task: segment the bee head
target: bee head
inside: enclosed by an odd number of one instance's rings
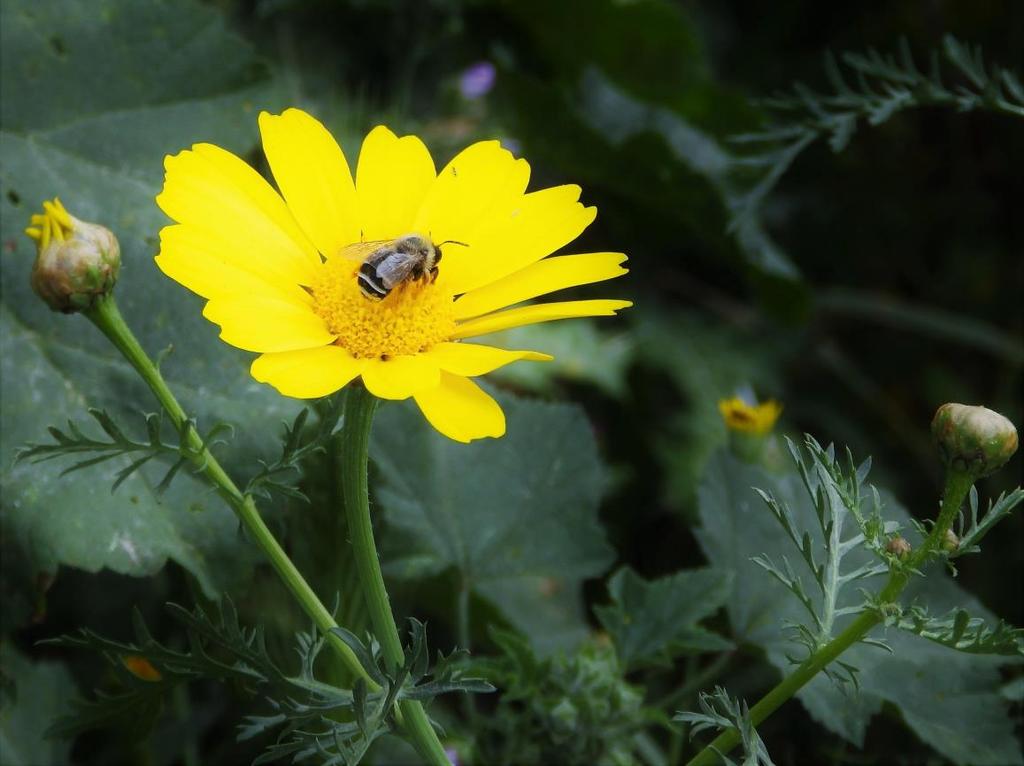
[[[417,256],[423,259],[427,259],[431,257],[435,251],[434,245],[426,238],[417,234],[411,234],[401,238],[395,242],[395,248],[400,252],[413,256]]]

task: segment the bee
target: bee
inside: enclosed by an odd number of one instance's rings
[[[408,234],[396,239],[354,243],[342,250],[342,257],[361,261],[356,274],[358,285],[363,296],[370,300],[382,300],[401,284],[414,282],[433,283],[438,276],[438,265],[442,258],[441,245],[452,244],[467,245],[451,240],[435,245],[429,239],[418,234]]]

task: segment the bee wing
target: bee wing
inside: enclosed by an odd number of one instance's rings
[[[417,260],[413,257],[403,253],[393,253],[376,264],[376,273],[388,287],[394,287],[406,279],[416,266]]]
[[[363,262],[370,254],[393,241],[394,240],[375,240],[371,241],[359,242],[345,246],[339,253],[337,257],[359,263]]]

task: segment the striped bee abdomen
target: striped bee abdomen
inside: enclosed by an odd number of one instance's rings
[[[376,264],[371,263],[369,260],[361,264],[357,277],[360,290],[364,297],[376,300],[382,299],[388,295],[390,290],[382,281],[377,272]]]

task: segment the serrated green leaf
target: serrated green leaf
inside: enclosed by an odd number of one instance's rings
[[[616,572],[608,582],[608,589],[613,603],[595,608],[598,619],[613,638],[620,660],[627,666],[668,659],[675,653],[724,650],[733,645],[729,642],[696,626],[700,620],[712,614],[724,604],[731,590],[732,576],[731,572],[708,569],[684,571],[654,580],[645,580],[630,568],[624,567]]]
[[[495,603],[513,623],[546,649],[572,644],[585,634],[580,605],[580,581],[599,573],[612,561],[612,553],[597,518],[597,507],[605,485],[605,476],[589,424],[577,407],[500,396],[508,423],[504,438],[462,445],[440,436],[409,406],[387,406],[377,417],[370,452],[379,471],[376,496],[386,511],[388,522],[401,530],[415,547],[419,563],[433,558],[436,569],[454,567],[472,588]]]
[[[742,766],[774,766],[766,747],[758,734],[750,717],[748,707],[745,701],[731,698],[723,687],[716,687],[713,693],[700,693],[698,700],[699,712],[682,711],[674,715],[673,720],[690,724],[690,737],[706,730],[718,732],[728,729],[735,729],[740,732],[743,757]],[[735,762],[722,753],[721,762],[727,766],[734,766]]]
[[[199,141],[210,141],[243,152],[255,144],[257,109],[275,104],[275,87],[249,45],[226,29],[220,12],[193,0],[176,4],[105,0],[87,4],[10,0],[0,10],[3,100],[0,115],[0,215],[4,245],[0,315],[0,373],[4,405],[0,427],[0,480],[3,486],[2,537],[30,570],[27,580],[65,564],[93,571],[104,567],[132,575],[153,574],[170,557],[193,572],[210,595],[251,569],[250,547],[240,541],[232,514],[195,482],[181,475],[161,498],[156,487],[168,466],[153,462],[128,478],[113,497],[108,490],[127,463],[124,458],[58,478],[61,465],[12,465],[14,452],[25,443],[41,441],[50,425],[82,416],[87,405],[106,409],[120,422],[137,422],[127,403],[154,408],[153,398],[118,354],[84,319],[52,313],[27,286],[35,248],[21,231],[43,200],[58,194],[76,217],[106,223],[120,238],[123,264],[117,295],[122,311],[150,353],[177,343],[178,349],[161,367],[189,413],[207,428],[217,416],[244,426],[231,450],[244,464],[274,439],[275,424],[295,410],[293,404],[252,382],[246,370],[250,358],[216,340],[216,329],[200,318],[201,301],[163,276],[153,262],[159,228],[167,222],[153,201],[162,181],[163,157]]]
[[[573,651],[540,657],[521,636],[493,628],[489,633],[500,650],[494,655],[473,661],[470,668],[495,681],[502,691],[491,714],[479,718],[476,728],[480,749],[476,758],[483,764],[639,764],[636,738],[650,723],[650,708],[644,708],[642,691],[626,682],[616,653],[607,641],[589,640]]]
[[[1024,629],[1015,628],[1001,621],[994,625],[988,624],[985,620],[971,616],[966,610],[958,607],[948,614],[940,616],[931,616],[923,607],[915,606],[905,611],[899,619],[887,618],[886,625],[893,624],[902,629],[962,652],[1024,657]]]
[[[885,640],[893,650],[891,654],[875,646],[857,645],[842,655],[841,661],[857,669],[858,694],[819,674],[797,696],[811,715],[828,728],[857,745],[862,745],[868,721],[888,702],[898,708],[907,724],[918,736],[956,764],[1021,764],[1020,750],[1005,703],[1000,697],[999,665],[1006,659],[966,654],[893,628],[868,634]],[[798,476],[792,472],[773,474],[720,452],[712,459],[699,492],[701,526],[697,537],[712,565],[736,572],[734,595],[727,605],[735,639],[761,646],[781,674],[794,668],[786,656],[792,649],[783,621],[801,622],[805,620],[802,606],[776,581],[766,576],[750,558],[763,553],[778,559],[794,551],[792,542],[751,487],[760,487],[788,505],[799,528],[811,530],[817,545],[821,543],[815,511]],[[938,615],[959,607],[994,624],[994,616],[936,565],[925,578],[915,577],[901,598],[904,604],[919,602]],[[882,492],[885,517],[909,528],[910,517],[894,498]],[[855,588],[846,588],[838,607],[856,606],[863,598]],[[877,576],[858,581],[858,587],[874,593],[885,580]],[[865,550],[849,553],[852,568],[871,559]],[[838,617],[835,630],[841,630],[853,616]]]

